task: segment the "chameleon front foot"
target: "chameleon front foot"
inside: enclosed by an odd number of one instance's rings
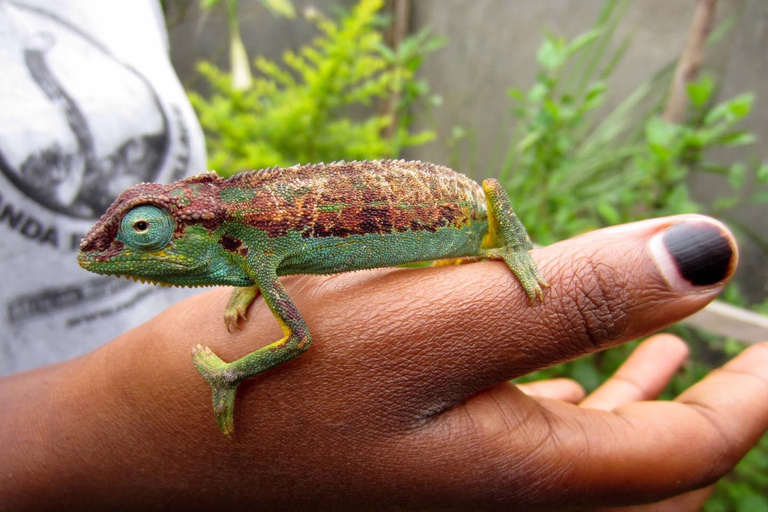
[[[249,306],[261,292],[257,285],[249,287],[241,287],[235,288],[229,299],[228,303],[225,310],[224,318],[225,326],[230,333],[232,326],[240,330],[240,322],[246,320],[246,313]]]
[[[236,389],[241,380],[232,369],[230,364],[223,361],[209,348],[198,344],[192,351],[192,358],[195,367],[211,386],[212,392],[212,403],[217,423],[222,433],[227,436],[231,435],[234,429],[234,423],[233,418]]]

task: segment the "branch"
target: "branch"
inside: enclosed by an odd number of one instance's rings
[[[393,5],[394,21],[389,34],[388,34],[393,51],[397,52],[398,48],[407,35],[409,24],[410,0],[394,0]],[[385,113],[390,116],[390,124],[384,129],[384,137],[389,139],[393,138],[397,130],[398,118],[398,107],[400,103],[401,95],[399,84],[395,84],[398,86],[396,90],[392,92],[386,101],[384,109]],[[396,79],[398,81],[402,78],[398,76]]]
[[[715,12],[716,0],[698,0],[696,6],[692,23],[685,47],[678,62],[672,81],[668,98],[664,110],[663,117],[666,121],[676,123],[683,121],[687,102],[687,83],[696,76],[703,61],[705,44],[713,23]]]

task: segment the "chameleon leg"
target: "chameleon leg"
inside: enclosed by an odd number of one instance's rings
[[[279,279],[274,272],[269,272],[257,279],[257,286],[261,291],[267,304],[283,330],[284,338],[229,363],[224,362],[208,348],[200,345],[192,349],[193,364],[212,387],[212,402],[217,422],[222,433],[229,436],[233,431],[233,416],[235,396],[237,387],[242,380],[252,377],[298,356],[309,348],[311,341],[310,333],[295,305],[288,295]]]
[[[236,288],[231,295],[225,310],[224,319],[227,331],[231,332],[230,326],[234,325],[238,330],[240,320],[246,321],[246,312],[248,307],[258,296],[260,292],[259,286],[242,287]]]
[[[543,300],[542,287],[549,286],[540,274],[529,253],[532,248],[532,244],[525,228],[514,212],[507,193],[496,179],[486,179],[482,184],[486,199],[489,221],[489,239],[491,248],[481,250],[481,256],[493,259],[503,259],[515,275],[532,302],[537,298]]]

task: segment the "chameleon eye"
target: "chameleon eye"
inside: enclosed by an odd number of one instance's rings
[[[172,217],[164,210],[154,206],[146,205],[140,205],[128,211],[123,218],[117,237],[121,241],[135,248],[150,251],[156,251],[166,246],[170,241],[173,233],[174,225]]]

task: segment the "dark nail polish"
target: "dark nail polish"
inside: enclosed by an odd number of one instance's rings
[[[681,277],[694,286],[699,287],[712,286],[722,281],[733,272],[735,264],[735,257],[733,244],[733,239],[711,222],[687,221],[672,226],[665,230],[662,236],[664,246],[673,258]]]

